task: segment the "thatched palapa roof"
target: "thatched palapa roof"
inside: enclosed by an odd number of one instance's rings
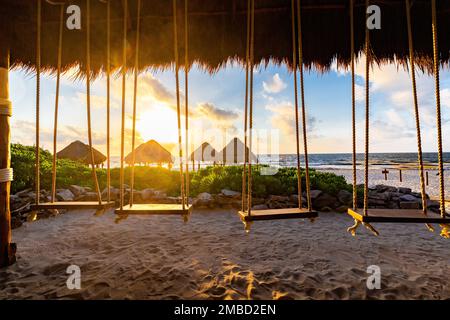
[[[198,62],[212,71],[231,60],[243,61],[245,54],[247,0],[189,0],[189,51],[190,63]],[[348,65],[350,56],[349,0],[301,0],[304,50],[304,63],[308,66],[315,66],[322,70],[328,69],[335,58],[342,65]],[[292,57],[291,30],[291,0],[255,0],[255,62],[259,63],[271,60],[277,63],[291,63]],[[173,22],[172,1],[166,0],[142,0],[141,49],[138,63],[142,69],[168,67],[173,63]],[[36,1],[26,0],[0,0],[0,42],[9,42],[12,66],[34,68],[36,35]],[[378,62],[397,61],[404,63],[408,56],[408,46],[405,7],[405,0],[371,0],[370,4],[380,5],[382,17],[382,29],[370,31],[373,51]],[[415,0],[411,10],[417,64],[431,71],[432,59],[431,5],[430,0]],[[92,71],[97,72],[103,70],[106,59],[106,5],[98,0],[91,0],[91,27]],[[59,15],[59,8],[42,1],[43,26],[42,33],[42,67],[54,70],[56,64]],[[78,64],[83,68],[85,60],[85,12],[86,0],[67,0],[66,4],[75,4],[81,6],[83,30],[64,30],[63,65],[65,69]],[[114,70],[122,66],[123,0],[110,0],[112,11],[112,62]],[[448,63],[450,46],[450,1],[437,1],[439,44],[441,62]],[[363,50],[365,26],[365,0],[355,0],[355,31],[356,51]],[[128,0],[128,66],[134,65],[134,48],[136,29],[136,0]],[[180,57],[184,56],[184,0],[178,0],[178,16]]]
[[[216,157],[217,152],[208,142],[204,142],[201,146],[198,147],[195,151],[191,153],[190,158],[190,160],[211,162],[217,160]]]
[[[90,149],[89,145],[85,144],[80,141],[74,141],[63,149],[57,153],[57,158],[64,159],[68,159],[84,163],[85,164],[91,164],[91,158]],[[93,147],[94,155],[94,163],[97,165],[102,163],[106,160],[106,156],[94,148]]]
[[[172,163],[172,157],[171,153],[154,140],[151,140],[138,146],[135,150],[135,163]],[[126,156],[125,160],[127,164],[132,164],[132,153],[130,153]]]
[[[245,146],[243,142],[239,139],[235,137],[221,150],[217,156],[217,158],[221,162],[225,164],[232,164],[243,163],[244,161],[245,150]],[[252,162],[257,162],[257,157],[253,152],[248,154]],[[247,150],[249,153],[249,149],[247,146]]]

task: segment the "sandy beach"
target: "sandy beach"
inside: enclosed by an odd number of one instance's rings
[[[362,227],[353,239],[345,230],[352,222],[346,214],[323,213],[315,222],[292,220],[254,223],[250,234],[246,234],[235,212],[231,210],[207,211],[196,210],[187,225],[178,217],[149,216],[131,217],[119,224],[115,224],[112,210],[101,217],[94,217],[92,212],[75,211],[52,218],[26,224],[13,232],[13,239],[18,245],[18,260],[16,264],[0,271],[0,299],[426,299],[450,299],[450,251],[447,240],[440,238],[438,233],[431,233],[422,225],[377,225],[381,236],[375,237]],[[381,290],[368,290],[366,286],[367,268],[370,264],[381,267]],[[74,264],[81,267],[81,290],[68,290],[66,268]]]

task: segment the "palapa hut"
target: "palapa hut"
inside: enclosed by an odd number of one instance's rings
[[[89,145],[85,144],[79,140],[73,142],[57,153],[57,158],[62,159],[68,159],[80,162],[89,166],[91,162],[91,156],[90,149]],[[92,148],[94,153],[94,162],[96,166],[103,165],[107,157],[94,148]]]
[[[235,137],[220,151],[217,157],[221,163],[225,165],[228,164],[235,164],[244,163],[245,151],[245,146],[243,142],[239,139]],[[253,163],[257,162],[257,157],[253,152],[249,154],[249,159]],[[249,153],[249,149],[247,146],[247,150]]]
[[[195,169],[195,161],[197,161],[198,165],[199,169],[202,162],[211,163],[216,163],[217,161],[216,155],[218,154],[216,150],[207,142],[205,142],[190,154],[190,159],[192,162],[193,169]]]
[[[11,242],[9,197],[12,175],[10,171],[10,117],[12,113],[10,106],[8,73],[11,68],[25,68],[32,72],[40,69],[55,72],[57,65],[57,44],[60,7],[48,4],[42,0],[0,0],[0,170],[3,178],[0,182],[0,267],[13,263],[15,259],[15,246]],[[232,60],[241,62],[245,60],[247,1],[227,0],[216,1],[206,0],[188,0],[189,40],[189,64],[197,62],[210,72]],[[350,0],[301,0],[304,51],[303,62],[306,67],[315,67],[321,71],[328,70],[335,60],[339,66],[349,66],[351,59],[349,9]],[[273,62],[286,64],[292,69],[291,0],[255,0],[255,35],[254,64]],[[91,68],[93,75],[105,71],[106,53],[106,9],[104,2],[92,0],[66,0],[66,5],[77,5],[81,8],[82,28],[71,30],[64,28],[63,39],[62,70],[79,65],[81,77],[86,67],[86,14],[86,4],[91,3]],[[172,1],[162,0],[142,1],[141,38],[141,50],[138,59],[140,69],[171,67],[174,61]],[[382,29],[371,32],[371,48],[375,63],[395,62],[405,66],[408,58],[408,38],[406,24],[405,0],[370,0],[371,4],[379,5],[382,13]],[[127,66],[134,65],[136,24],[136,0],[110,0],[112,24],[111,33],[111,63],[114,71],[125,64],[122,57],[123,18],[128,16],[127,33]],[[417,65],[427,71],[432,72],[433,56],[430,0],[415,0],[411,9],[416,60]],[[438,45],[440,64],[448,66],[450,47],[450,1],[437,1]],[[355,26],[355,53],[358,57],[364,46],[366,0],[354,0]],[[175,0],[178,14],[179,55],[183,57],[185,45],[183,40],[184,26],[183,21],[184,1]],[[42,3],[41,59],[37,59],[37,3]],[[124,2],[128,2],[128,11],[124,12]]]
[[[160,166],[163,164],[167,164],[171,166],[173,161],[171,153],[163,147],[155,140],[151,140],[138,146],[135,150],[135,164],[146,164],[144,165],[153,164],[157,164]],[[125,162],[130,165],[132,162],[132,151],[125,158]]]

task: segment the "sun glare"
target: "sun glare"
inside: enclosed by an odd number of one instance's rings
[[[141,118],[137,121],[136,126],[137,131],[139,132],[143,140],[146,141],[153,139],[159,142],[173,142],[177,141],[177,119],[176,112],[164,105],[152,106],[152,110],[145,111],[138,117]]]

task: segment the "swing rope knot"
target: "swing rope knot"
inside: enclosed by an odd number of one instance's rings
[[[450,223],[446,223],[448,224],[440,224],[441,229],[440,236],[444,237],[442,238],[450,239]]]

